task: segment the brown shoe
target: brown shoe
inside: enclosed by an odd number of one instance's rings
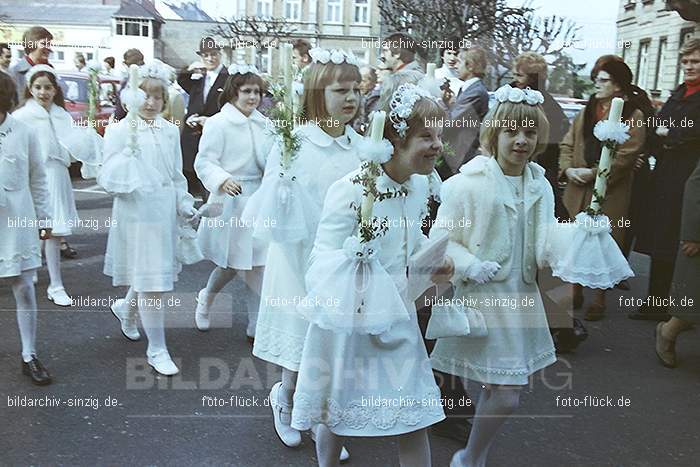
[[[675,340],[672,340],[664,338],[662,332],[662,328],[665,322],[659,322],[656,327],[655,334],[655,351],[657,356],[663,365],[668,368],[674,368],[677,366],[675,349]]]
[[[605,305],[598,304],[593,302],[587,309],[583,320],[590,321],[594,321],[603,320],[605,313]]]

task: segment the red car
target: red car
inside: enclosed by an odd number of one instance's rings
[[[58,81],[64,95],[67,110],[76,122],[87,125],[88,102],[89,100],[88,85],[89,74],[80,72],[58,72]],[[115,102],[117,94],[120,88],[120,80],[112,76],[98,75],[99,88],[95,118],[98,134],[103,135],[105,129],[109,122],[109,118],[115,111]]]

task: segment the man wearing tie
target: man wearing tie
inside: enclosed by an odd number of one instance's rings
[[[228,75],[227,69],[221,64],[221,47],[211,36],[201,39],[197,54],[201,57],[202,62],[190,65],[188,69],[178,76],[178,83],[189,95],[189,101],[181,138],[181,144],[183,156],[183,172],[188,181],[188,189],[191,194],[204,196],[205,191],[194,170],[194,160],[196,156],[203,127],[207,118],[219,112],[221,108],[219,97],[222,91]]]

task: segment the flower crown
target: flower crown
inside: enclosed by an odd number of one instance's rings
[[[249,73],[259,76],[261,76],[259,71],[254,65],[244,64],[233,64],[228,67],[228,71],[229,75],[241,74],[242,75]]]
[[[436,98],[428,91],[419,86],[410,83],[406,83],[399,86],[397,90],[393,93],[390,103],[390,108],[389,117],[393,127],[402,138],[406,136],[408,125],[406,121],[410,116],[417,101],[422,98],[426,98],[431,100],[437,102]]]
[[[312,63],[317,63],[326,64],[330,62],[337,64],[347,63],[351,65],[360,66],[357,58],[354,54],[338,49],[324,49],[319,47],[315,47],[309,51],[309,55],[312,59]]]
[[[47,72],[51,74],[57,79],[56,71],[51,66],[44,64],[38,64],[40,65],[35,65],[27,72],[25,76],[26,82],[27,87],[29,87],[33,77],[36,73],[43,72]]]
[[[155,58],[153,61],[140,67],[139,72],[140,79],[143,80],[149,78],[157,79],[163,81],[166,87],[170,84],[174,69],[168,65]]]
[[[507,84],[506,84],[495,91],[494,96],[496,100],[500,103],[510,102],[515,103],[525,103],[529,105],[534,106],[544,103],[544,98],[542,93],[536,90],[533,90],[528,87],[526,89],[514,88]]]

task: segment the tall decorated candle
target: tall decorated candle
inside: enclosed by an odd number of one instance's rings
[[[293,62],[293,45],[285,42],[282,46],[282,64],[283,81],[286,94],[286,105],[292,110],[293,100],[292,96],[293,92],[293,72],[292,68]]]
[[[436,64],[431,62],[426,64],[426,75],[428,79],[435,79],[435,76]]]
[[[603,146],[598,166],[597,174],[594,187],[594,194],[589,208],[590,212],[599,213],[601,209],[601,203],[605,196],[607,185],[607,180],[614,155],[610,144],[603,141]],[[609,114],[608,121],[615,124],[619,124],[623,112],[624,100],[616,96],[612,101]]]
[[[383,137],[384,127],[386,116],[386,112],[382,111],[377,111],[373,113],[370,131],[370,138],[375,143],[381,143]],[[370,192],[363,198],[361,209],[361,214],[362,222],[366,223],[371,221],[374,201],[374,194]]]

